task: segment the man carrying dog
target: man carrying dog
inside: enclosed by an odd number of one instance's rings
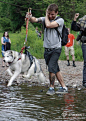
[[[83,72],[83,85],[86,89],[86,15],[79,19],[77,23],[76,21],[79,16],[79,13],[76,13],[74,17],[74,19],[71,25],[71,29],[75,31],[80,31],[80,36],[79,34],[76,40],[79,41],[79,39],[82,43],[82,47],[81,45],[83,56],[84,61]]]
[[[47,9],[46,11],[46,15],[47,16],[38,18],[32,17],[32,14],[27,13],[26,16],[27,17],[29,18],[30,22],[34,22],[43,23],[41,24],[45,25],[44,34],[44,42],[43,46],[45,49],[44,56],[47,66],[48,64],[49,77],[50,83],[50,87],[46,94],[48,95],[52,95],[55,94],[54,88],[55,76],[56,76],[58,80],[62,87],[63,88],[61,88],[57,91],[55,92],[58,93],[67,93],[67,87],[66,87],[61,74],[58,63],[58,60],[60,56],[61,52],[61,37],[58,37],[57,30],[56,32],[55,27],[57,27],[59,32],[60,32],[61,35],[62,33],[62,29],[64,22],[65,21],[61,18],[60,18],[56,20],[58,12],[58,6],[55,4],[50,4]]]

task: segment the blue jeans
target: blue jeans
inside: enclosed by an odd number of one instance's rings
[[[84,60],[83,71],[83,84],[86,83],[86,43],[84,44],[83,42],[81,47],[82,47],[83,58]]]

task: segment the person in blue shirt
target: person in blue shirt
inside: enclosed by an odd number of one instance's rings
[[[8,32],[4,32],[3,37],[1,37],[2,50],[2,51],[6,51],[5,50],[6,41],[7,43],[8,41],[11,45],[11,40],[10,40]],[[2,53],[2,67],[6,67],[5,66],[5,64],[3,60],[4,56],[3,52]],[[7,67],[8,65],[9,64],[6,65]]]

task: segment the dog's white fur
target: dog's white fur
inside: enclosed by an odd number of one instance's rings
[[[40,64],[38,60],[33,56],[33,62],[31,66],[30,65],[30,60],[28,56],[27,55],[16,52],[16,51],[9,50],[7,51],[3,51],[4,55],[4,62],[9,63],[9,68],[7,70],[8,74],[12,77],[11,78],[8,82],[8,85],[6,86],[11,86],[13,81],[14,81],[14,80],[20,73],[24,73],[27,72],[27,74],[25,75],[23,75],[23,77],[28,78],[32,77],[31,76],[36,74],[38,78],[39,81],[43,83],[45,82],[45,77],[43,73],[42,72]],[[34,70],[35,68],[36,72],[35,74]],[[11,72],[14,71],[14,73]]]

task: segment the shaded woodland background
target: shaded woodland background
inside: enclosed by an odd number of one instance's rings
[[[45,16],[45,12],[48,5],[52,3],[56,3],[58,5],[59,11],[59,15],[63,18],[64,18],[66,24],[71,23],[71,22],[73,19],[74,15],[76,12],[80,13],[80,17],[81,17],[85,14],[86,6],[86,1],[84,0],[52,0],[54,1],[50,0],[2,0],[4,1],[0,1],[0,26],[1,30],[8,31],[6,30],[10,31],[15,32],[18,30],[21,30],[21,26],[24,26],[25,24],[25,20],[24,22],[26,12],[28,11],[28,8],[32,8],[32,12],[33,16],[37,17],[44,16]]]
[[[32,12],[33,16],[37,17],[44,16],[45,16],[46,9],[50,3],[51,4],[54,3],[58,5],[59,10],[59,14],[65,21],[65,25],[70,28],[71,27],[71,23],[73,19],[74,15],[76,12],[80,13],[80,16],[78,17],[83,17],[81,16],[85,15],[86,5],[86,1],[84,0],[49,0],[14,0],[1,0],[0,3],[0,37],[2,36],[4,31],[8,31],[10,36],[12,43],[11,47],[13,50],[20,51],[22,46],[23,46],[26,34],[26,28],[25,17],[26,13],[28,10],[28,8],[32,8]],[[39,31],[42,30],[42,25],[37,23],[33,23],[32,25],[29,21],[28,34],[28,41],[27,45],[30,45],[31,48],[30,49],[31,54],[32,54],[38,58],[43,58],[43,50],[44,52],[43,45],[43,33],[41,40],[38,39],[35,32],[35,27],[38,26]],[[75,54],[76,60],[80,60],[81,61],[83,60],[82,56],[82,52],[81,49],[80,44],[75,41],[75,45],[74,46],[75,50]],[[64,60],[66,59],[64,51],[64,46],[62,49],[62,53],[60,59]],[[73,31],[70,32],[73,33],[75,37],[77,37],[77,33]],[[1,51],[1,47],[0,49]]]

